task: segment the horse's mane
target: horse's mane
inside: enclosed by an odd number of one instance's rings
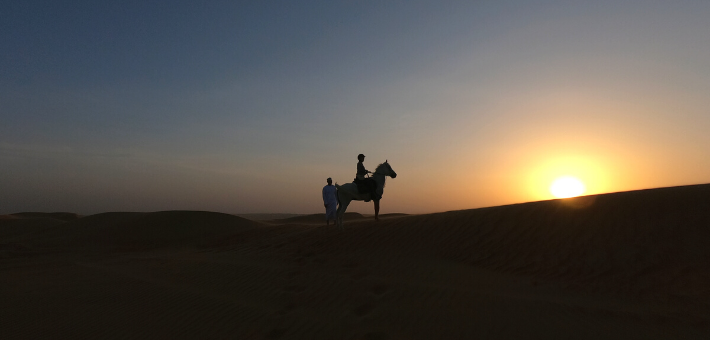
[[[379,171],[384,167],[387,166],[387,161],[378,165],[375,170],[376,173],[383,173]],[[383,182],[383,189],[386,185],[386,182],[387,181]]]
[[[388,162],[382,162],[384,163],[380,163],[376,168],[375,172],[379,172],[379,171],[382,167],[386,166],[386,163]]]

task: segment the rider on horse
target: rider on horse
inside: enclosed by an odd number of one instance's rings
[[[366,170],[363,164],[365,157],[363,154],[359,154],[358,158],[356,178],[355,177],[354,182],[357,186],[360,193],[369,193],[372,199],[378,200],[382,198],[377,196],[377,184],[374,179],[364,177],[368,174],[373,172]],[[366,203],[370,200],[365,200]]]
[[[362,163],[364,160],[364,155],[360,154],[357,159],[359,159],[357,176],[353,182],[340,185],[336,184],[338,204],[338,208],[336,214],[336,221],[339,228],[343,231],[343,216],[349,204],[353,201],[373,201],[375,213],[375,220],[379,220],[379,213],[380,203],[385,185],[386,177],[396,178],[397,174],[386,160],[378,166],[374,172],[367,171]],[[373,175],[369,178],[364,178],[368,173]]]

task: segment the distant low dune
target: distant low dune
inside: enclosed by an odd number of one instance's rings
[[[21,213],[15,213],[10,215],[19,218],[49,218],[64,221],[72,221],[82,217],[77,214],[73,213],[61,212],[50,213],[32,212],[23,212]]]
[[[155,338],[336,339],[465,339],[486,338],[523,339],[710,339],[710,184],[608,194],[421,215],[392,214],[378,222],[356,213],[346,215],[345,231],[323,227],[323,214],[301,216],[262,223],[231,215],[210,212],[172,211],[149,213],[114,212],[94,215],[66,221],[39,215],[0,218],[0,321],[0,331],[6,338],[89,337]]]
[[[246,214],[237,214],[235,215],[241,217],[255,221],[275,220],[301,216],[304,214],[282,213],[248,213]]]
[[[74,249],[100,249],[104,250],[129,249],[146,249],[164,247],[192,246],[214,241],[237,232],[258,227],[259,223],[231,215],[211,212],[191,211],[165,211],[150,213],[115,212],[96,214],[58,225],[51,229],[47,229],[42,233],[34,233],[18,240],[34,247],[49,248],[68,247]]]

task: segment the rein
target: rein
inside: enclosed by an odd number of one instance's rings
[[[373,172],[370,174],[378,174],[386,176],[388,176],[388,174],[377,172]],[[369,174],[368,175],[369,177]]]

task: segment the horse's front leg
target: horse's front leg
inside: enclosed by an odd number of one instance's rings
[[[375,220],[378,221],[379,221],[378,214],[379,216],[380,205],[380,201],[378,200],[373,200],[374,204],[375,214]]]

